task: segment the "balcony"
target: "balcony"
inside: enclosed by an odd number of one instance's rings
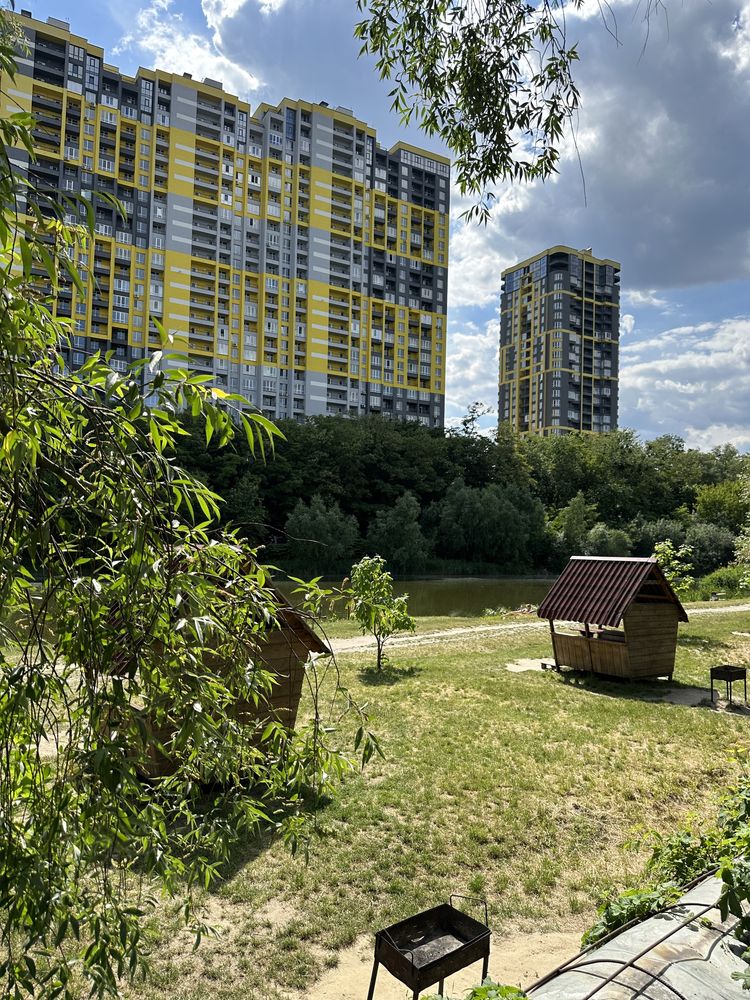
[[[34,70],[38,69],[56,75],[60,77],[64,77],[64,57],[60,57],[60,63],[49,58],[41,58],[37,56],[34,61]]]
[[[194,178],[194,186],[210,190],[214,192],[219,192],[218,184],[204,178],[196,174]]]

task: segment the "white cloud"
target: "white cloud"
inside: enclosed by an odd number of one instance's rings
[[[684,436],[687,446],[704,450],[728,444],[734,445],[739,451],[750,451],[750,428],[746,425],[730,425],[719,423],[703,428],[687,427]]]
[[[624,289],[622,293],[621,299],[623,303],[632,306],[644,306],[665,309],[670,309],[670,303],[666,298],[658,296],[655,290]]]
[[[487,233],[483,232],[476,226],[465,226],[455,230],[450,243],[450,264],[448,286],[448,303],[449,309],[465,307],[488,306],[499,298],[501,283],[501,272],[508,262],[492,245]]]
[[[750,23],[750,3],[744,3],[737,12],[733,24],[734,33],[730,39],[717,46],[719,54],[727,59],[736,72],[741,73],[750,69],[750,31],[748,27]]]
[[[573,22],[577,19],[588,20],[595,18],[604,20],[608,27],[615,31],[619,8],[630,8],[638,4],[638,0],[609,0],[605,6],[600,0],[586,0],[578,7],[570,6],[565,8],[566,19]]]
[[[635,327],[635,316],[631,314],[626,313],[621,315],[619,326],[620,335],[621,337],[632,334]]]
[[[465,414],[470,404],[478,400],[494,408],[497,406],[499,323],[498,319],[491,319],[482,328],[473,323],[458,324],[449,331],[448,342],[446,390],[446,405],[449,416],[456,418]]]
[[[664,433],[677,434],[696,444],[703,440],[718,443],[732,441],[740,447],[750,439],[750,318],[738,317],[719,322],[674,329],[634,347],[640,353],[620,365],[620,426],[640,426],[648,435]],[[652,358],[644,357],[651,348],[657,352]]]
[[[706,333],[717,329],[718,324],[714,322],[703,322],[705,323],[674,327],[643,339],[623,345],[619,353],[632,355],[632,362],[652,353],[655,358],[663,357],[666,349],[674,348],[681,352],[685,352],[688,346],[689,341],[695,341],[689,345],[694,348],[700,341],[701,336]]]
[[[667,433],[682,436],[691,447],[710,447],[731,442],[741,449],[750,449],[750,317],[739,317],[722,321],[674,328],[631,347],[637,354],[622,360],[620,372],[620,427],[637,427],[647,438]],[[472,402],[479,400],[495,408],[497,395],[499,321],[494,317],[483,324],[471,322],[451,323],[449,330],[446,406],[446,426],[456,426]],[[493,427],[497,419],[493,416],[482,421],[483,426]],[[624,354],[631,345],[622,348]]]
[[[268,15],[276,12],[283,6],[286,0],[258,0],[259,5],[262,13]]]
[[[461,197],[456,187],[452,189],[449,271],[449,308],[487,306],[499,299],[502,270],[516,262],[520,253],[525,256],[519,240],[508,237],[507,233],[516,219],[521,218],[533,199],[533,185],[525,186],[507,186],[500,190],[490,219],[486,226],[462,221],[461,215],[472,204],[470,199]]]
[[[186,27],[181,14],[173,9],[173,0],[153,0],[149,5],[137,10],[133,29],[122,38],[113,51],[115,55],[126,49],[135,49],[149,57],[152,66],[175,73],[190,72],[197,80],[207,77],[221,81],[230,92],[245,96],[259,88],[260,82],[256,76],[223,53],[220,29],[223,21],[241,8],[243,0],[204,0],[202,7],[208,26],[214,30],[213,37],[209,38]]]
[[[743,28],[734,31],[735,0],[680,5],[668,21],[657,12],[646,27],[642,14],[648,9],[660,11],[659,5],[615,0],[619,46],[596,15],[602,7],[594,0],[586,1],[583,18],[577,17],[568,25],[570,42],[578,41],[581,59],[575,73],[583,97],[579,114],[578,151],[568,137],[562,148],[558,174],[545,183],[527,186],[523,211],[498,212],[499,222],[477,244],[486,258],[523,259],[551,245],[592,246],[595,254],[622,261],[623,305],[666,309],[670,306],[660,290],[747,278],[750,261],[750,224],[746,210],[746,164],[750,154],[750,132],[736,127],[750,115],[750,26],[750,3],[744,0]],[[484,273],[473,273],[458,257],[461,305],[468,278],[484,285]],[[509,185],[499,185],[501,197]]]
[[[248,0],[201,0],[201,7],[209,27],[216,29],[220,27],[223,21],[235,16],[245,5]]]

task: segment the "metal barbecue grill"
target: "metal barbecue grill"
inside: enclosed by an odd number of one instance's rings
[[[413,1000],[417,1000],[421,991],[438,983],[438,995],[443,995],[445,978],[475,962],[482,961],[482,981],[487,975],[490,950],[490,933],[486,901],[453,894],[449,901],[410,917],[376,933],[374,962],[367,1000],[373,999],[379,965],[383,965],[390,973],[413,992]],[[482,903],[486,917],[484,924],[453,906],[453,899],[462,899]]]

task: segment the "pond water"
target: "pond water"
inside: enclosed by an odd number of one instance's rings
[[[538,605],[550,588],[552,581],[525,579],[491,578],[445,578],[426,580],[412,580],[393,584],[396,594],[409,593],[409,612],[416,616],[479,616],[485,609],[502,607],[513,610],[525,604]]]
[[[503,607],[513,610],[525,604],[538,605],[551,586],[552,580],[521,578],[453,578],[413,580],[394,582],[395,594],[409,593],[409,612],[416,616],[446,616],[467,617],[480,616],[485,609]],[[330,581],[322,585],[340,586],[340,581]]]

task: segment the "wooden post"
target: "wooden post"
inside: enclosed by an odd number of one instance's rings
[[[591,646],[592,641],[592,637],[588,621],[584,623],[585,631],[585,636],[587,640],[587,649],[589,661],[590,672],[594,674],[593,665],[593,658]]]
[[[558,671],[560,670],[560,665],[558,662],[556,652],[554,636],[555,636],[554,620],[550,618],[550,624],[551,638],[553,651],[553,655],[555,666]]]

